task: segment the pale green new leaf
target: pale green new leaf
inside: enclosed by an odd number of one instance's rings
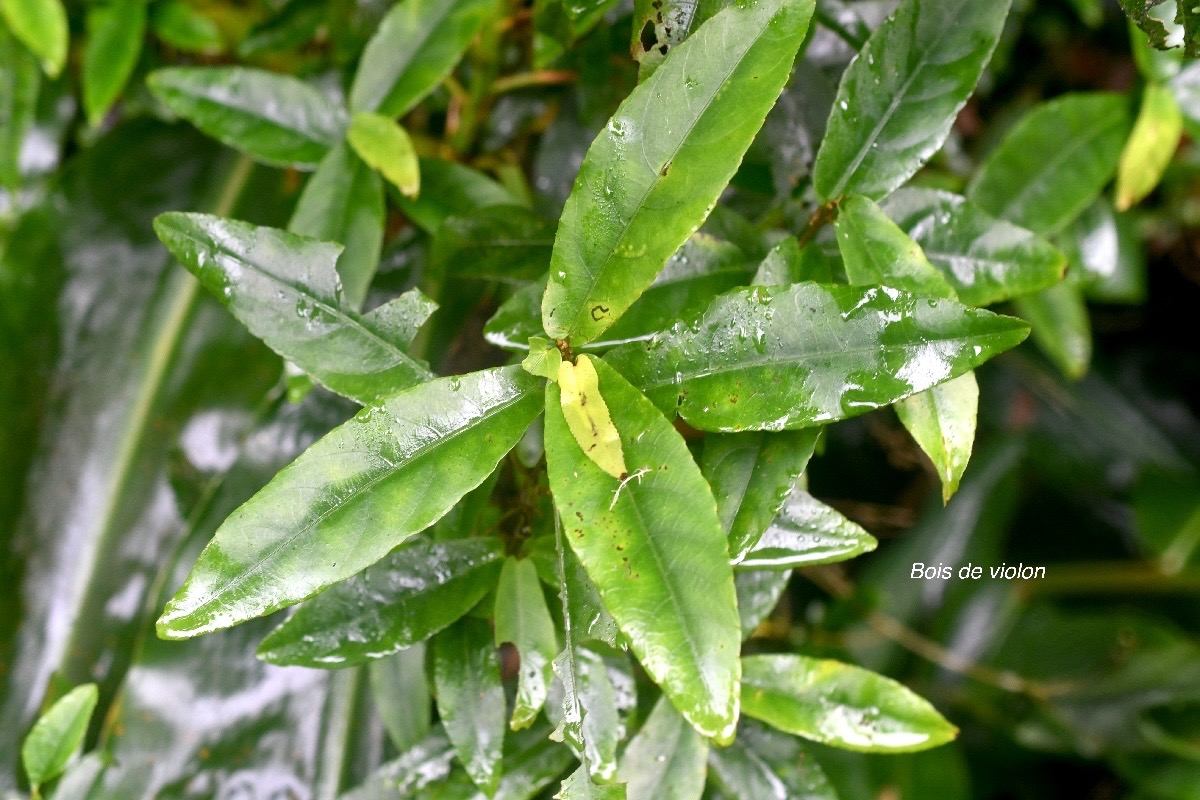
[[[400,191],[403,196],[412,198],[419,194],[420,178],[418,159],[413,143],[405,129],[389,117],[370,112],[359,112],[353,115],[347,134],[347,140],[361,159],[377,171]]]
[[[813,0],[741,0],[717,14],[679,45],[650,78],[630,93],[588,150],[561,218],[550,267],[549,281],[542,305],[542,322],[548,335],[578,347],[594,339],[617,320],[649,286],[666,261],[701,224],[733,174],[789,76],[794,56],[805,35],[813,7]]]
[[[853,287],[803,283],[789,286],[742,288],[716,298],[703,315],[677,324],[648,344],[634,344],[615,349],[605,358],[664,410],[677,409],[680,416],[695,427],[710,431],[777,430],[806,427],[859,414],[894,402],[959,375],[1023,341],[1029,329],[1022,321],[964,307],[952,301],[922,298],[890,287]]]
[[[244,67],[170,67],[153,72],[147,82],[152,91],[174,113],[190,122],[206,134],[269,165],[310,169],[317,165],[329,150],[342,139],[346,125],[345,112],[323,93],[294,77]]]
[[[535,566],[530,559],[517,560],[510,558],[504,561],[497,588],[494,608],[495,622],[495,639],[497,646],[507,642],[515,646],[521,659],[515,705],[510,725],[514,731],[530,726],[545,704],[553,676],[552,663],[559,651],[555,626],[548,609]]]
[[[630,473],[622,480],[609,475],[584,454],[569,429],[560,407],[558,385],[547,385],[545,436],[550,483],[565,535],[641,663],[675,706],[704,735],[728,741],[736,726],[739,634],[732,570],[729,566],[726,541],[711,493],[680,435],[652,404],[603,361],[595,361],[600,392],[608,403]]]
[[[898,402],[895,407],[901,422],[932,461],[942,483],[944,502],[948,502],[957,489],[970,457],[974,443],[979,399],[979,387],[973,372],[968,372],[956,378]]]
[[[935,747],[955,738],[958,730],[943,718],[932,705],[897,682],[867,670],[840,662],[795,655],[764,655],[744,658],[742,703],[746,714],[786,732],[843,749],[882,753],[912,752]]]
[[[157,626],[162,638],[186,638],[240,623],[307,598],[375,563],[407,538],[437,521],[461,498],[488,477],[541,411],[541,381],[515,366],[435,380],[413,388],[362,412],[317,442],[221,525],[176,596],[169,602]]]
[[[639,732],[631,740],[622,759],[619,771],[620,780],[625,781],[628,800],[701,800],[707,773],[708,742],[698,734],[665,698],[659,700]]]
[[[89,683],[76,687],[57,701],[40,717],[24,740],[21,750],[22,763],[30,784],[35,787],[59,775],[82,744],[93,712],[98,700],[98,686]]]
[[[336,266],[342,249],[338,246],[278,230],[202,214],[174,212],[158,216],[153,228],[172,254],[257,337],[330,389],[367,406],[432,377],[428,368],[406,352],[416,330],[432,312],[433,305],[415,290],[361,316],[345,306]]]
[[[1142,200],[1157,186],[1176,151],[1183,133],[1183,119],[1181,109],[1170,88],[1151,82],[1145,86],[1140,112],[1120,158],[1117,176],[1115,205],[1118,211],[1126,210]]]
[[[263,640],[258,650],[259,657],[270,663],[328,668],[360,664],[388,656],[423,641],[463,616],[494,587],[503,554],[502,542],[492,537],[435,542],[419,536],[361,573],[335,585],[305,603]]]
[[[393,119],[406,113],[448,76],[476,34],[497,9],[497,0],[404,0],[395,4],[384,18],[365,49],[349,94],[349,104],[352,111],[377,112]]]
[[[973,91],[1001,35],[1012,0],[904,0],[894,14],[878,27],[845,71],[813,169],[813,184],[820,198],[831,201],[853,192],[878,200],[903,184],[942,146],[957,115]]]
[[[68,19],[62,0],[0,0],[0,11],[9,31],[39,59],[46,74],[53,78],[59,75],[66,64],[69,40]]]

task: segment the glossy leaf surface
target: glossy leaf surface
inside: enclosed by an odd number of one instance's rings
[[[901,421],[933,463],[943,487],[943,501],[948,502],[957,489],[970,457],[974,443],[979,400],[979,387],[973,371],[898,402],[895,407]]]
[[[955,291],[944,277],[929,261],[920,246],[893,222],[876,204],[862,196],[853,195],[840,204],[836,226],[838,244],[849,283],[853,285],[887,285],[913,293],[933,297],[956,299]]]
[[[963,303],[973,306],[984,306],[1047,288],[1061,280],[1067,265],[1065,256],[1047,241],[1025,229],[992,216],[961,196],[939,190],[906,188],[890,195],[881,206],[921,247],[927,258],[940,269]]]
[[[441,83],[450,72],[471,40],[494,11],[496,4],[494,0],[406,0],[395,5],[384,18],[365,49],[349,95],[351,110],[374,112],[393,118],[403,115]]]
[[[462,617],[494,586],[504,548],[496,539],[468,539],[437,542],[420,539],[404,545],[363,572],[332,587],[300,606],[292,616],[263,640],[257,655],[270,663],[318,667],[349,666],[384,657],[423,641]]]
[[[57,701],[42,715],[24,740],[21,751],[22,762],[30,784],[37,786],[59,775],[82,744],[93,712],[98,700],[98,690],[95,684],[85,684],[72,690]]]
[[[495,637],[497,646],[507,642],[516,646],[520,659],[517,694],[510,726],[516,731],[532,724],[545,704],[553,675],[552,663],[559,651],[557,636],[533,562],[527,559],[517,560],[510,558],[504,561],[496,591],[495,612]]]
[[[998,41],[1011,3],[1007,0],[904,0],[894,14],[876,29],[844,74],[813,169],[813,184],[821,198],[829,201],[854,192],[877,200],[902,185],[942,146],[959,111],[971,94]]]
[[[296,78],[243,67],[172,67],[155,71],[147,81],[157,97],[174,113],[187,120],[205,133],[267,164],[286,167],[311,168],[318,164],[329,149],[342,138],[346,123],[344,112],[321,92]]]
[[[515,366],[433,381],[397,395],[379,407],[368,408],[314,445],[223,524],[158,622],[160,637],[187,638],[259,616],[304,599],[378,561],[395,546],[439,519],[466,493],[484,481],[541,410],[540,382]]]
[[[1151,82],[1145,87],[1140,111],[1121,156],[1117,177],[1115,205],[1118,211],[1125,211],[1150,194],[1159,183],[1180,142],[1183,131],[1183,117],[1179,106],[1170,88]]]
[[[627,797],[631,800],[700,800],[705,785],[708,744],[675,709],[667,699],[659,700],[640,730],[629,743],[622,760],[619,773],[620,779],[627,784]]]
[[[407,344],[433,308],[417,293],[407,294],[363,316],[346,309],[336,268],[341,247],[280,231],[201,214],[169,213],[155,219],[155,230],[172,254],[269,347],[295,363],[330,389],[368,405],[431,377],[427,368],[407,353]]]
[[[1033,295],[1019,298],[1014,302],[1017,313],[1031,324],[1033,341],[1068,378],[1077,379],[1085,374],[1091,361],[1092,347],[1091,323],[1081,289],[1068,283],[1063,283]]]
[[[817,500],[798,485],[787,498],[778,515],[753,546],[737,562],[738,570],[789,570],[800,567],[846,560],[876,549],[877,542],[868,532],[833,509]]]
[[[885,287],[848,287],[806,283],[780,287],[758,287],[730,292],[717,298],[700,318],[682,322],[647,345],[630,345],[614,350],[607,360],[664,409],[677,408],[680,417],[702,430],[731,431],[800,428],[855,415],[891,403],[957,376],[1025,339],[1027,327],[1019,321],[968,308],[951,301],[926,299]],[[760,386],[774,386],[773,392],[755,391]]]
[[[737,657],[739,637],[732,573],[714,500],[680,436],[655,408],[607,364],[596,361],[600,389],[609,404],[631,474],[624,480],[608,475],[581,451],[560,410],[558,385],[547,385],[546,446],[550,483],[566,537],[643,666],[685,717],[704,735],[728,739],[736,722]]]
[[[551,338],[568,339],[577,347],[594,339],[621,316],[654,279],[668,257],[695,231],[732,175],[790,73],[792,60],[805,34],[813,6],[811,0],[766,0],[731,5],[704,24],[647,80],[627,97],[588,151],[561,218],[542,307],[543,326]]]
[[[494,795],[501,777],[501,760],[505,734],[507,710],[491,632],[486,621],[467,617],[436,636],[433,641],[434,673],[438,709],[447,735],[453,744],[459,760],[475,783],[489,796]]]
[[[751,720],[744,720],[739,730],[738,738],[730,747],[709,749],[709,774],[711,781],[733,800],[790,800],[797,797],[806,800],[838,800],[838,796],[813,754],[796,738],[775,732]]]
[[[419,193],[420,179],[417,155],[408,133],[391,118],[371,112],[359,112],[353,115],[347,134],[347,140],[362,160],[379,172],[406,197],[415,197]]]
[[[795,655],[749,656],[743,659],[743,704],[746,714],[792,734],[847,749],[868,752],[908,752],[936,747],[954,738],[958,732],[929,703],[895,681],[867,670],[838,662]]]

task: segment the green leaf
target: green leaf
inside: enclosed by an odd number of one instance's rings
[[[684,41],[689,33],[726,4],[723,0],[635,0],[630,48],[634,58],[639,64],[639,81],[645,81],[662,63],[671,50]]]
[[[798,655],[765,655],[744,658],[742,703],[746,714],[786,732],[843,749],[882,753],[912,752],[935,747],[955,738],[958,730],[943,718],[928,702],[893,680],[861,668],[830,660],[816,659]]]
[[[522,366],[528,373],[557,381],[563,363],[562,354],[554,344],[543,337],[535,337],[530,338],[528,355],[522,360]]]
[[[797,797],[806,800],[838,800],[838,795],[830,785],[817,761],[796,738],[775,732],[750,720],[744,720],[740,727],[737,740],[728,747],[711,749],[709,753],[709,777],[732,800],[790,800]]]
[[[45,73],[52,78],[57,77],[66,64],[69,40],[67,13],[61,0],[0,0],[0,11],[9,31],[39,59]]]
[[[947,503],[957,490],[970,457],[974,442],[979,399],[979,388],[973,372],[968,372],[952,380],[900,401],[896,405],[896,411],[901,421],[933,463],[943,487],[943,501]]]
[[[467,215],[477,209],[500,205],[514,205],[519,201],[496,181],[479,171],[458,163],[439,159],[421,158],[419,162],[422,190],[418,198],[407,198],[397,193],[396,199],[402,211],[417,225],[430,234],[435,233],[447,217]]]
[[[715,299],[703,316],[678,324],[649,344],[628,345],[614,350],[606,359],[662,409],[676,409],[682,418],[702,431],[777,430],[810,426],[851,416],[892,403],[955,377],[1024,340],[1029,328],[1018,320],[964,307],[952,301],[926,299],[886,287],[850,287],[805,283],[781,287],[759,287],[732,291]],[[771,392],[757,391],[762,386],[775,387]]]
[[[766,570],[746,571],[740,570],[734,573],[738,607],[743,639],[750,638],[764,621],[772,614],[788,584],[792,573],[788,570]]]
[[[985,306],[1048,288],[1061,280],[1068,264],[1064,255],[1047,241],[1025,229],[990,215],[961,196],[938,190],[905,188],[889,196],[881,207],[922,249],[925,255],[945,276],[963,303],[973,306]]]
[[[729,554],[736,563],[751,549],[776,518],[796,481],[804,471],[814,451],[820,432],[819,428],[802,431],[772,433],[756,432],[711,435],[705,438],[701,469],[716,499],[720,520],[729,538]]]
[[[428,369],[405,351],[419,327],[432,311],[432,304],[415,291],[361,316],[344,307],[336,266],[341,247],[270,228],[265,228],[204,214],[167,213],[155,219],[154,230],[174,256],[252,332],[283,357],[288,358],[328,388],[368,406],[430,377]]]
[[[98,690],[96,684],[85,684],[75,688],[57,701],[40,717],[25,739],[21,749],[22,763],[31,786],[37,787],[59,775],[82,744],[93,712],[98,700]]]
[[[397,545],[442,517],[460,498],[486,478],[541,411],[540,381],[514,366],[428,382],[363,411],[319,441],[224,522],[157,624],[162,638],[186,638],[230,626],[298,602],[378,561]]]
[[[364,51],[349,96],[350,110],[375,112],[394,118],[404,115],[448,76],[472,40],[496,9],[496,0],[406,0],[394,6],[384,18]]]
[[[896,12],[877,28],[844,74],[813,169],[813,185],[821,199],[834,200],[852,192],[878,200],[906,182],[944,143],[954,121],[974,89],[1000,37],[1012,0],[904,0]]]
[[[780,285],[819,279],[812,277],[801,276],[804,268],[802,250],[796,236],[787,236],[775,245],[761,261],[751,282],[755,285]]]
[[[459,759],[472,779],[489,797],[495,794],[501,778],[502,751],[505,735],[507,708],[489,625],[485,620],[466,617],[433,638],[434,672],[438,710],[447,735],[453,744]]]
[[[429,258],[432,270],[445,279],[472,278],[522,284],[544,275],[553,242],[553,226],[523,206],[512,205],[511,200],[506,204],[495,204],[446,217],[437,229],[431,244]],[[526,328],[531,336],[542,333],[535,323],[536,312]]]
[[[800,567],[830,563],[851,559],[876,548],[878,542],[862,528],[844,517],[838,512],[815,499],[803,487],[797,486],[787,498],[778,516],[757,541],[753,548],[744,554],[737,563],[737,570],[789,570]]]
[[[335,242],[344,245],[336,264],[346,303],[353,310],[361,309],[377,269],[384,235],[385,215],[385,200],[382,181],[377,174],[344,144],[337,144],[327,153],[305,185],[288,226],[290,232],[326,242]]]
[[[305,169],[315,167],[330,149],[342,139],[346,125],[344,111],[318,90],[293,77],[242,67],[171,67],[154,71],[147,82],[152,91],[173,113],[187,120],[205,133],[269,165]]]
[[[840,202],[836,229],[837,239],[848,281],[853,285],[887,285],[913,293],[932,297],[956,299],[955,291],[940,271],[932,265],[919,245],[888,217],[879,206],[865,197],[853,195]]]
[[[625,785],[600,785],[593,783],[585,767],[581,765],[562,783],[559,793],[554,796],[556,800],[626,800],[627,796]]]
[[[38,64],[33,56],[6,30],[0,26],[0,186],[10,189],[18,188],[22,180],[21,167],[21,155],[25,140],[34,123],[41,80]]]
[[[338,796],[340,800],[394,800],[410,797],[415,793],[444,781],[450,776],[455,751],[442,726],[437,724],[430,733],[410,747],[404,749],[399,757],[382,765],[371,774],[364,783],[352,791]]]
[[[628,800],[699,800],[703,792],[707,772],[708,742],[698,734],[664,697],[659,700],[639,731],[629,743],[621,762],[618,777],[627,784]]]
[[[83,57],[82,86],[84,105],[89,124],[94,127],[100,123],[127,83],[141,54],[147,21],[146,0],[112,0],[109,4],[94,6],[88,10],[87,19],[88,37]]]
[[[268,663],[330,668],[360,664],[390,655],[425,640],[466,614],[494,586],[504,546],[497,539],[470,539],[435,542],[423,538],[409,542],[363,572],[337,584],[297,608],[296,612],[262,641],[257,654]]]
[[[374,660],[368,666],[369,684],[374,705],[393,745],[398,752],[405,753],[420,743],[430,732],[432,725],[432,696],[425,670],[427,647],[422,643],[404,649],[390,657]]]
[[[225,51],[225,42],[220,28],[214,20],[187,0],[158,0],[152,7],[151,23],[157,37],[170,46],[186,52],[209,56],[215,56]]]
[[[1151,13],[1155,7],[1161,4],[1163,0],[1118,0],[1122,9],[1130,19],[1136,25],[1145,33],[1153,47],[1165,51],[1168,47],[1168,30],[1164,22],[1157,18]]]
[[[569,339],[575,348],[588,343],[613,324],[648,287],[667,259],[703,221],[734,172],[790,74],[793,56],[804,38],[813,7],[812,0],[765,0],[731,5],[698,28],[652,76],[629,95],[588,150],[560,221],[541,313],[545,331],[554,339]]]
[[[405,129],[389,117],[370,112],[358,112],[353,115],[347,134],[347,140],[362,160],[379,172],[406,197],[415,197],[419,194],[420,178],[418,159],[411,139]]]
[[[739,632],[732,572],[714,500],[680,435],[652,405],[604,362],[595,362],[600,391],[608,403],[630,473],[624,480],[611,477],[585,455],[568,428],[560,407],[558,385],[548,384],[545,438],[550,483],[566,537],[643,666],[680,711],[703,735],[726,740],[732,735],[737,717],[736,693]]]
[[[1121,155],[1117,176],[1115,205],[1118,211],[1127,210],[1150,194],[1159,183],[1178,147],[1183,133],[1183,117],[1178,103],[1169,87],[1149,82],[1144,89],[1141,108],[1133,129]]]
[[[532,724],[545,703],[553,676],[552,663],[559,651],[555,626],[548,609],[535,566],[531,560],[509,558],[504,561],[495,598],[495,639],[497,646],[507,642],[515,645],[520,657],[517,694],[511,724],[512,730],[520,730]]]
[[[1015,311],[1031,325],[1033,340],[1047,357],[1071,380],[1079,379],[1087,372],[1092,356],[1092,340],[1090,320],[1081,289],[1069,283],[1062,283],[1041,292],[1015,299]]]
[[[1044,235],[1061,229],[1092,203],[1117,170],[1119,158],[1131,127],[1126,99],[1121,95],[1102,93],[1068,94],[1039,105],[1025,115],[1008,133],[977,171],[967,191],[967,199],[988,213]]]

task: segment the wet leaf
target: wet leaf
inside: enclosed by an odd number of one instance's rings
[[[498,646],[508,641],[516,647],[520,658],[517,694],[511,724],[512,730],[520,730],[532,724],[545,704],[553,676],[552,663],[560,650],[553,620],[550,615],[533,561],[508,558],[504,562],[496,592],[495,608],[495,641]]]
[[[843,561],[873,550],[878,545],[874,537],[833,509],[812,497],[805,489],[797,486],[787,498],[778,515],[753,546],[735,563],[738,570],[789,570],[800,567]]]
[[[242,67],[171,67],[152,72],[147,82],[152,91],[174,113],[187,120],[208,135],[268,165],[312,169],[343,136],[346,124],[344,111],[318,90],[293,77]]]
[[[647,80],[627,97],[588,151],[561,218],[541,314],[547,334],[578,347],[594,339],[617,320],[651,283],[665,262],[700,225],[732,175],[788,77],[792,59],[805,34],[813,6],[811,0],[766,0],[727,7],[702,26]]]
[[[607,405],[598,387],[598,375],[591,359],[586,355],[580,355],[575,363],[560,361],[558,376],[561,413],[578,446],[589,459],[612,477],[622,479],[627,475],[627,470],[619,433],[613,424]]]
[[[405,750],[401,756],[381,766],[360,786],[354,790],[339,796],[339,800],[397,800],[411,796],[446,779],[451,773],[455,751],[442,726],[438,725],[420,741]]]
[[[378,561],[397,545],[442,517],[459,499],[488,476],[541,410],[540,381],[514,366],[424,383],[360,414],[319,441],[226,520],[157,624],[160,637],[186,638],[236,624],[300,601]]]
[[[61,0],[0,0],[0,12],[9,31],[40,60],[44,72],[51,77],[57,77],[66,64],[68,50],[69,36],[67,13]]]
[[[463,616],[494,587],[504,547],[497,539],[469,539],[435,542],[422,538],[401,547],[361,573],[335,585],[298,607],[296,612],[264,639],[258,650],[259,657],[274,664],[330,668],[355,665],[382,658],[423,641]]]
[[[81,746],[98,699],[98,690],[96,684],[85,684],[75,688],[57,701],[40,717],[26,737],[21,749],[21,756],[26,775],[31,785],[36,787],[60,774]]]
[[[417,155],[412,142],[405,129],[389,117],[370,112],[359,112],[353,115],[347,134],[347,140],[362,160],[379,172],[406,197],[417,197],[420,186],[420,176]]]
[[[1169,87],[1149,82],[1144,89],[1141,108],[1120,159],[1117,177],[1115,205],[1118,211],[1127,210],[1150,194],[1158,184],[1178,147],[1183,133],[1183,119],[1179,105]]]
[[[968,187],[967,199],[989,214],[1009,221],[1038,234],[1048,234],[1061,229],[1092,203],[1117,170],[1119,158],[1132,124],[1124,96],[1104,93],[1078,93],[1061,96],[1031,109],[1008,133],[980,167]],[[1048,161],[1046,153],[1055,154]]]
[[[627,800],[626,788],[624,784],[614,785],[600,785],[593,783],[585,768],[580,765],[562,784],[560,790],[555,796],[556,800]]]
[[[956,491],[967,466],[974,444],[979,398],[979,387],[973,372],[968,372],[952,380],[900,401],[896,405],[896,411],[901,421],[933,463],[943,487],[943,501],[947,503]]]
[[[82,88],[84,105],[89,124],[95,127],[101,122],[114,102],[119,98],[133,71],[141,54],[147,21],[146,0],[112,0],[110,4],[93,6],[88,10],[87,19],[88,38],[83,57]]]
[[[887,285],[913,293],[932,297],[957,299],[956,293],[947,280],[929,261],[920,246],[903,231],[872,201],[859,195],[847,197],[840,205],[836,225],[837,239],[848,281],[853,285]]]
[[[496,9],[496,0],[406,0],[395,5],[384,18],[364,50],[349,96],[350,110],[374,112],[394,119],[406,113],[447,77],[473,38]]]
[[[363,316],[345,308],[336,267],[341,247],[281,231],[202,214],[167,213],[154,220],[155,231],[174,256],[200,279],[201,283],[256,335],[325,386],[366,406],[431,377],[426,366],[408,354],[407,348],[417,329],[432,311],[432,305],[418,292],[409,293]]]
[[[495,794],[501,778],[501,763],[507,717],[506,702],[489,626],[487,621],[466,617],[433,638],[434,672],[438,710],[447,735],[453,744],[459,760],[471,778],[489,797]]]
[[[876,29],[844,74],[813,169],[813,184],[819,196],[829,201],[853,192],[877,200],[904,184],[943,144],[958,113],[974,89],[1000,37],[1011,2],[1005,0],[904,0],[894,14]]]
[[[906,188],[890,195],[881,206],[921,247],[925,255],[945,276],[963,303],[973,306],[985,306],[1044,289],[1060,281],[1067,267],[1065,256],[1047,241],[1025,229],[994,217],[960,196],[939,190]]]
[[[633,344],[616,349],[605,359],[663,409],[677,408],[680,416],[696,428],[715,431],[772,430],[806,427],[855,415],[900,400],[965,372],[1024,339],[1029,329],[1020,321],[964,307],[953,301],[926,299],[885,287],[850,287],[806,283],[780,287],[761,287],[732,291],[715,299],[702,316],[677,325],[648,344]],[[756,391],[763,386],[776,387],[772,392]]]
[[[445,217],[437,229],[430,247],[429,259],[433,270],[446,280],[473,278],[520,284],[536,279],[545,273],[553,240],[553,226],[524,207],[513,205],[511,199],[503,204],[494,204]],[[530,332],[526,337],[540,334],[535,314],[526,329]]]
[[[703,792],[707,772],[708,742],[698,734],[664,697],[658,701],[640,730],[629,743],[621,762],[619,776],[627,785],[626,789],[629,800],[699,800]]]
[[[819,742],[850,750],[885,753],[910,752],[935,747],[955,738],[958,730],[943,718],[929,703],[895,681],[864,669],[834,661],[795,655],[749,656],[743,659],[743,706],[747,715],[761,720],[783,731]]]
[[[710,779],[727,795],[734,800],[790,800],[797,797],[806,800],[838,800],[838,796],[830,785],[815,758],[795,738],[774,732],[750,720],[744,720],[739,730],[738,739],[727,748],[711,748],[708,758]]]
[[[604,362],[595,362],[600,388],[609,405],[630,472],[625,480],[611,477],[585,455],[568,428],[560,407],[558,385],[547,386],[546,446],[550,483],[566,537],[642,665],[686,718],[704,735],[727,740],[736,724],[737,651],[740,638],[733,584],[724,535],[711,494],[679,434],[652,405]]]
[[[1062,283],[1041,292],[1016,299],[1015,311],[1030,323],[1033,340],[1047,357],[1070,379],[1079,379],[1087,372],[1092,356],[1091,323],[1081,289],[1069,283]]]
[[[382,182],[377,174],[344,144],[338,144],[327,153],[305,185],[288,226],[290,232],[322,241],[339,243],[344,247],[337,259],[337,270],[346,303],[353,310],[360,310],[378,266],[384,233],[385,200]]]
[[[717,502],[719,516],[729,538],[729,554],[735,563],[749,551],[777,517],[794,485],[809,462],[820,434],[820,428],[796,432],[719,434],[706,437],[701,468]]]
[[[738,607],[743,639],[750,638],[764,621],[772,614],[788,584],[792,573],[788,570],[756,570],[750,571],[740,570],[734,573]]]

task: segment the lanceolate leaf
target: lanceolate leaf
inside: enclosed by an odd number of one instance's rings
[[[680,417],[704,431],[775,430],[805,427],[855,415],[888,404],[957,376],[1022,341],[1029,331],[1025,323],[943,300],[930,300],[886,287],[850,287],[805,283],[781,287],[757,287],[730,292],[715,299],[704,314],[688,323],[681,322],[649,344],[628,345],[613,351],[606,359],[663,409],[677,408]]]
[[[719,434],[706,437],[701,468],[717,502],[719,517],[729,537],[729,554],[737,562],[750,550],[775,519],[813,453],[821,429],[815,428],[803,431],[770,433],[764,432],[749,432],[734,434]]]
[[[464,615],[494,587],[504,549],[497,539],[467,539],[438,542],[421,539],[401,547],[365,571],[334,586],[304,604],[262,642],[257,654],[267,662],[315,667],[348,666],[382,658],[424,640]]]
[[[381,174],[406,197],[416,197],[420,188],[418,159],[411,139],[405,129],[389,117],[369,112],[360,112],[353,115],[346,139],[362,159]]]
[[[905,188],[889,196],[881,205],[891,218],[920,245],[926,257],[941,270],[963,303],[972,306],[985,306],[1046,288],[1060,281],[1068,265],[1065,256],[1047,241],[1025,229],[992,216],[961,196],[938,190]]]
[[[1113,177],[1131,125],[1126,99],[1116,94],[1092,93],[1066,95],[1038,106],[1017,123],[982,165],[969,186],[966,198],[985,211],[1042,235],[1061,229],[1094,201],[1103,186]]]
[[[1017,299],[1015,303],[1016,312],[1030,323],[1034,340],[1055,365],[1070,379],[1079,379],[1086,373],[1091,360],[1092,350],[1091,324],[1081,289],[1069,283],[1062,283],[1038,293]]]
[[[541,410],[540,381],[514,366],[429,382],[394,397],[379,407],[369,408],[319,441],[225,521],[160,619],[157,628],[163,638],[185,638],[229,626],[300,601],[378,561],[395,546],[439,519],[466,493],[482,482],[512,447]]]
[[[951,740],[957,735],[957,729],[943,718],[929,703],[895,681],[867,670],[838,662],[796,655],[749,656],[743,659],[744,678],[742,700],[745,713],[789,733],[841,748],[869,752],[910,752],[932,748]]]
[[[379,176],[344,144],[338,144],[327,153],[305,185],[289,224],[290,232],[324,241],[340,243],[345,247],[337,258],[337,270],[347,305],[355,311],[361,308],[378,265],[384,232],[385,204],[383,185]]]
[[[598,375],[591,359],[586,355],[579,355],[575,363],[565,360],[560,362],[557,380],[559,387],[561,411],[569,429],[583,453],[610,476],[621,479],[626,476],[627,470],[619,434],[612,421],[605,400],[598,387]]]
[[[957,489],[970,457],[974,443],[979,397],[979,389],[974,373],[968,372],[952,380],[900,401],[896,405],[896,411],[905,427],[932,461],[942,483],[944,502],[948,502]]]
[[[363,316],[344,307],[336,266],[341,247],[277,230],[201,214],[169,213],[156,218],[154,228],[168,249],[256,336],[332,390],[368,405],[431,377],[428,369],[405,351],[416,329],[433,309],[419,294],[406,295]]]
[[[729,748],[711,748],[709,755],[710,779],[727,795],[734,800],[792,800],[797,797],[806,800],[839,800],[837,794],[814,757],[798,739],[772,730],[750,720],[744,720],[739,730],[738,738]]]
[[[833,200],[854,192],[877,200],[902,185],[943,145],[955,118],[974,89],[1002,31],[1012,0],[904,0],[896,12],[877,29],[843,75],[824,138],[813,168],[813,185],[824,200]]]
[[[242,67],[203,68],[173,67],[155,71],[148,80],[149,86],[171,111],[186,119],[207,134],[265,163],[284,167],[311,168],[318,164],[327,151],[342,138],[346,123],[344,112],[324,94],[293,77]]]
[[[44,71],[51,77],[57,77],[65,65],[67,56],[69,35],[67,13],[61,0],[0,0],[0,10],[8,30],[40,60]]]
[[[836,226],[838,245],[842,256],[847,278],[852,285],[887,285],[913,293],[935,297],[956,299],[955,292],[946,279],[928,260],[921,247],[900,229],[876,204],[862,196],[855,195],[848,198],[840,204]]]
[[[792,59],[804,37],[813,8],[812,0],[762,0],[734,4],[710,19],[677,48],[654,74],[627,97],[587,153],[560,221],[541,315],[546,331],[552,338],[569,339],[575,348],[590,341],[614,323],[650,284],[667,259],[702,222],[733,174],[791,72]]]
[[[630,742],[624,754],[619,773],[620,779],[627,783],[627,797],[631,800],[699,800],[703,792],[707,769],[708,743],[699,735],[664,697],[657,704],[638,733]]]
[[[502,204],[493,204],[446,217],[441,221],[430,246],[429,257],[431,269],[444,279],[474,278],[521,284],[534,280],[545,274],[553,241],[553,226],[524,207],[513,204],[512,199]],[[528,337],[542,333],[536,323],[536,306],[532,318],[527,323]]]
[[[89,7],[87,18],[88,38],[84,55],[82,79],[83,99],[89,124],[94,126],[99,123],[123,90],[140,56],[146,27],[146,0],[115,0],[111,3]]]
[[[1118,211],[1126,210],[1148,195],[1157,186],[1178,146],[1183,132],[1183,117],[1179,106],[1170,88],[1151,82],[1145,86],[1139,115],[1121,156],[1117,178],[1115,205]]]
[[[497,645],[507,642],[516,646],[520,660],[517,694],[510,726],[516,731],[531,725],[545,704],[553,674],[551,665],[559,650],[554,624],[547,607],[535,566],[531,560],[505,559],[496,591],[495,614],[495,637]]]
[[[21,752],[23,765],[30,784],[37,786],[61,773],[70,759],[81,746],[98,699],[98,690],[96,684],[85,684],[74,689],[60,699],[39,719],[25,739]]]
[[[739,633],[732,572],[727,559],[726,542],[711,494],[680,435],[654,407],[609,366],[598,360],[599,388],[608,403],[622,445],[629,474],[622,480],[607,474],[581,451],[560,409],[558,385],[547,385],[546,448],[550,482],[566,537],[643,666],[679,710],[703,735],[729,740],[737,720],[736,694]]]
[[[496,9],[496,0],[405,0],[392,7],[365,49],[349,95],[350,106],[353,111],[377,112],[392,118],[403,115],[440,84],[451,71],[477,32]]]
[[[877,545],[876,540],[862,528],[831,508],[812,497],[803,487],[797,485],[785,502],[778,516],[749,550],[738,559],[738,570],[789,570],[800,567],[846,560],[874,550]]]
[[[471,778],[489,797],[494,794],[501,778],[501,762],[506,726],[506,702],[489,625],[485,620],[467,617],[436,636],[433,641],[434,673],[438,709],[447,735],[453,744],[459,760]]]

